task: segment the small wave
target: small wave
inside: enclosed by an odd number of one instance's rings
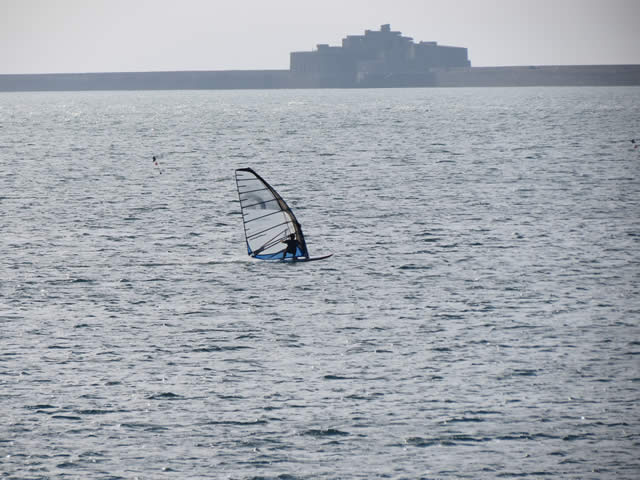
[[[346,380],[353,379],[353,377],[348,377],[337,375],[328,374],[323,377],[326,380]]]
[[[266,420],[241,421],[220,420],[222,421],[209,421],[204,424],[207,425],[232,425],[241,426],[260,425],[264,425],[268,423]]]
[[[164,393],[154,394],[147,397],[148,399],[157,400],[175,400],[185,398],[180,395],[175,394],[171,392],[162,392]]]
[[[398,268],[401,270],[429,270],[433,268],[430,266],[422,265],[410,264],[406,264],[408,265],[403,265]]]
[[[478,417],[461,417],[459,418],[452,418],[448,420],[447,419],[444,423],[448,424],[457,423],[476,423],[483,422],[486,420]]]
[[[208,347],[199,347],[192,350],[194,352],[213,352],[230,351],[234,351],[246,349],[250,349],[251,347],[241,345],[231,346],[225,346],[221,347],[216,345]]]
[[[347,432],[332,428],[326,429],[311,429],[304,432],[303,435],[318,437],[322,437],[329,436],[327,437],[338,436],[347,436],[351,435]]]
[[[572,435],[567,435],[562,438],[563,441],[569,441],[569,442],[573,441],[582,440],[593,437],[593,434],[589,433],[583,433],[585,434],[576,435],[570,434]]]
[[[539,440],[554,439],[558,439],[559,437],[551,435],[545,434],[533,434],[522,432],[523,433],[517,432],[516,433],[504,435],[497,437],[497,440],[504,441],[509,441],[513,440],[517,441],[526,440]]]
[[[169,430],[165,427],[161,426],[152,424],[138,423],[130,422],[132,423],[124,423],[120,424],[120,427],[129,429],[138,430],[142,430],[150,432]]]
[[[410,437],[405,440],[405,444],[418,447],[427,447],[440,444],[440,441],[433,439],[426,439],[422,437]]]
[[[537,376],[537,370],[529,369],[520,369],[518,370],[514,370],[512,373],[513,376]]]
[[[53,409],[58,408],[58,407],[48,404],[38,404],[34,405],[28,405],[23,408],[25,408],[29,410],[38,410]]]
[[[84,410],[78,410],[74,412],[81,415],[102,415],[121,412],[118,410],[111,410],[91,409],[88,409]]]
[[[55,419],[70,420],[81,420],[82,418],[78,416],[68,415],[53,415],[50,417]]]

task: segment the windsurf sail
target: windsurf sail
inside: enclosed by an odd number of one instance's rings
[[[248,253],[252,257],[265,260],[286,259],[291,259],[302,257],[308,258],[307,247],[301,227],[292,211],[280,195],[263,178],[250,168],[242,168],[235,171],[237,186],[241,208]],[[292,239],[291,234],[296,241],[295,252],[287,251],[286,241]]]

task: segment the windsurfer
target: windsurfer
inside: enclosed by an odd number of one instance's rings
[[[296,260],[296,255],[298,247],[298,242],[295,237],[295,234],[291,233],[288,238],[281,242],[286,244],[286,248],[283,250],[283,254],[282,259],[284,260],[289,252],[292,254],[293,260]]]

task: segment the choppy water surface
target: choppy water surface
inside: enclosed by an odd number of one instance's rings
[[[628,140],[640,137],[640,88],[532,88],[528,89],[434,89],[193,92],[122,92],[0,94],[0,471],[4,478],[182,479],[511,478],[634,479],[640,475],[640,153]],[[295,265],[258,263],[246,256],[233,169],[251,165],[275,186],[299,215],[312,254],[335,252],[331,260]],[[150,160],[159,154],[162,175]]]

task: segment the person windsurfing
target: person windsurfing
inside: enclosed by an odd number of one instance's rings
[[[291,233],[288,238],[281,241],[287,245],[283,251],[283,255],[282,260],[284,260],[289,252],[290,254],[291,252],[294,262],[297,257],[296,255],[299,244],[295,237],[295,233]]]

